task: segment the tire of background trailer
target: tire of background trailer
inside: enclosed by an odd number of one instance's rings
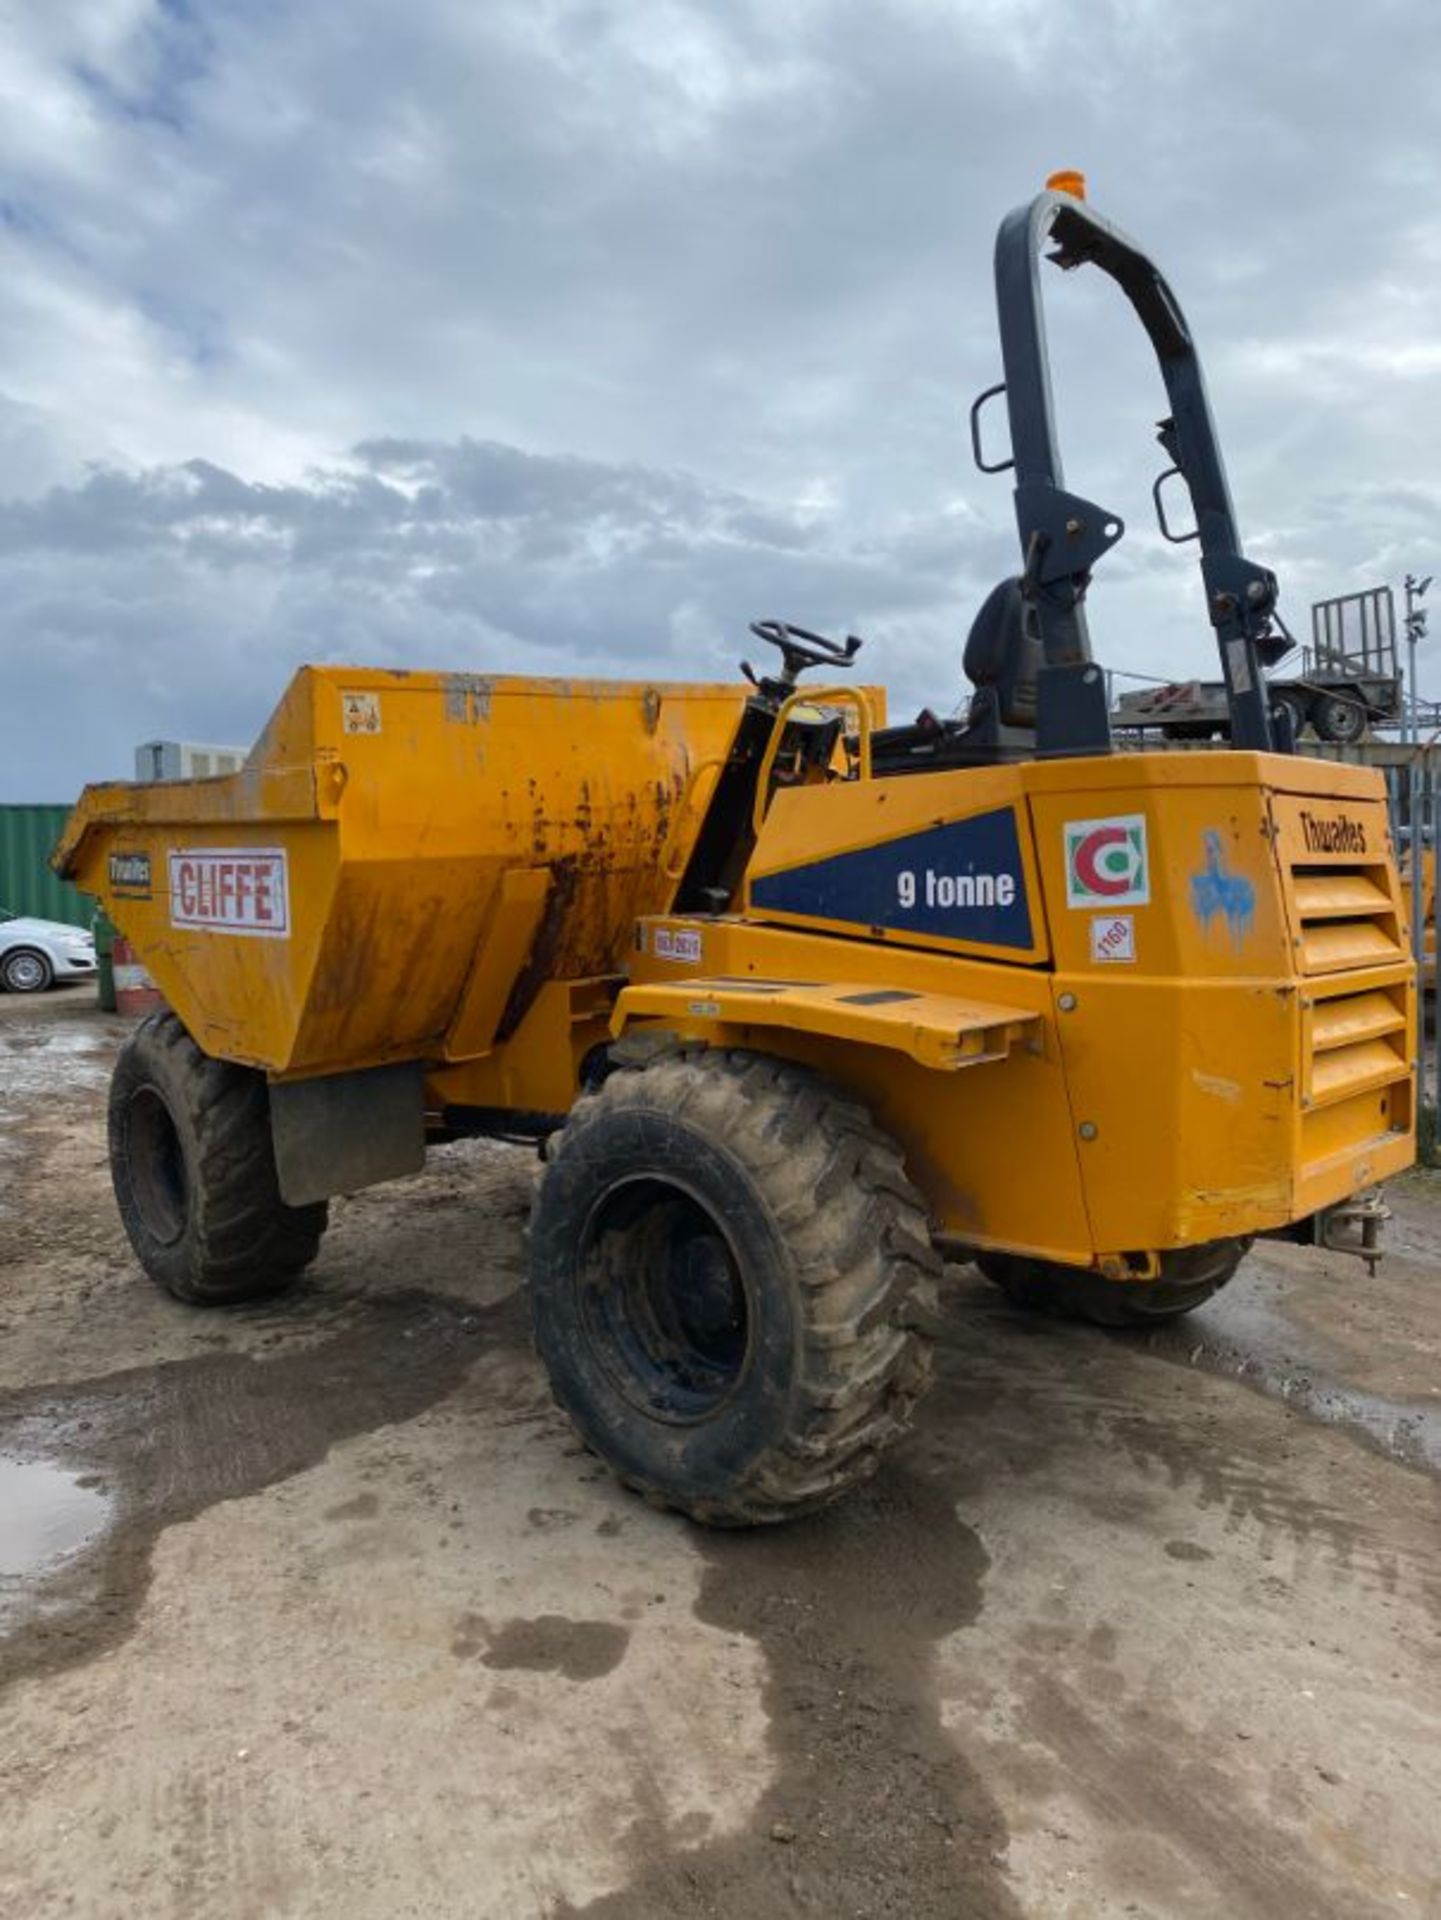
[[[113,1184],[124,1227],[141,1266],[158,1286],[191,1305],[223,1305],[267,1297],[288,1288],[315,1256],[327,1223],[327,1202],[291,1208],[281,1199],[271,1140],[267,1084],[262,1073],[205,1056],[173,1013],[164,1010],[147,1016],[126,1041],[116,1062],[109,1099],[109,1149]]]
[[[53,984],[53,967],[47,958],[36,949],[16,948],[7,953],[0,962],[0,982],[8,992],[23,993],[44,991]]]
[[[1152,1281],[1115,1281],[1085,1270],[1021,1256],[983,1252],[974,1258],[978,1269],[1018,1307],[1113,1328],[1155,1325],[1178,1319],[1206,1302],[1233,1277],[1250,1246],[1249,1240],[1223,1240],[1162,1255],[1162,1274]]]
[[[1354,744],[1365,736],[1369,722],[1367,710],[1361,702],[1332,695],[1322,695],[1313,700],[1310,716],[1312,724],[1320,740],[1335,744]]]
[[[899,1152],[863,1108],[808,1071],[755,1054],[716,1051],[667,1056],[638,1070],[621,1069],[577,1105],[551,1148],[529,1231],[528,1264],[535,1340],[557,1398],[588,1444],[632,1490],[707,1525],[742,1526],[780,1521],[818,1509],[873,1472],[882,1453],[906,1432],[931,1375],[930,1343],[920,1324],[933,1314],[939,1267],[922,1201],[906,1177]]]
[[[1294,739],[1299,740],[1310,719],[1308,704],[1304,696],[1288,689],[1274,695],[1274,704],[1278,707],[1283,707],[1291,715]]]

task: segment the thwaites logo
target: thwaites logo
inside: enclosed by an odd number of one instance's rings
[[[150,854],[142,852],[117,852],[109,854],[108,871],[110,886],[114,891],[128,894],[149,896],[152,889]]]
[[[1072,908],[1122,907],[1148,904],[1150,896],[1146,822],[1144,816],[1132,815],[1064,823],[1067,905]]]
[[[177,849],[168,854],[170,921],[175,927],[208,929],[252,936],[285,938],[290,930],[287,857],[284,849],[205,849]]]
[[[1330,818],[1319,817],[1304,809],[1299,814],[1305,846],[1309,852],[1327,855],[1364,855],[1369,850],[1364,822],[1343,814]]]

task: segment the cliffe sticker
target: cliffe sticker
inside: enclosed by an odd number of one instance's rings
[[[1150,897],[1146,821],[1142,814],[1066,823],[1063,829],[1068,907],[1073,908],[1115,908],[1148,904]]]
[[[1136,957],[1134,916],[1129,913],[1094,915],[1090,922],[1090,955],[1093,963],[1121,963],[1134,962]]]
[[[290,931],[287,856],[284,849],[230,848],[176,849],[168,854],[170,921],[175,927],[207,929],[260,937],[287,937]]]

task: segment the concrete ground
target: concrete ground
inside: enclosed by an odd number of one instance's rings
[[[1397,1189],[1398,1250],[1373,1281],[1357,1261],[1268,1247],[1219,1300],[1174,1330],[1122,1337],[1019,1316],[968,1269],[951,1274],[936,1390],[911,1442],[869,1487],[821,1519],[758,1535],[708,1534],[652,1512],[611,1482],[549,1406],[518,1289],[533,1155],[483,1143],[442,1150],[422,1177],[341,1202],[314,1274],[286,1301],[204,1315],[160,1297],[133,1267],[109,1193],[104,1144],[104,1083],[124,1025],[77,989],[32,1000],[0,996],[0,1912],[7,1915],[456,1917],[899,1916],[1441,1915],[1441,1297],[1441,1181],[1413,1175]]]

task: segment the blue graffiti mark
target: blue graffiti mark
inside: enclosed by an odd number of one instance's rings
[[[1255,910],[1255,892],[1251,882],[1243,875],[1227,872],[1223,839],[1219,831],[1209,830],[1204,833],[1205,867],[1191,878],[1192,908],[1204,932],[1209,932],[1213,920],[1223,915],[1235,947],[1242,947],[1252,928]]]

